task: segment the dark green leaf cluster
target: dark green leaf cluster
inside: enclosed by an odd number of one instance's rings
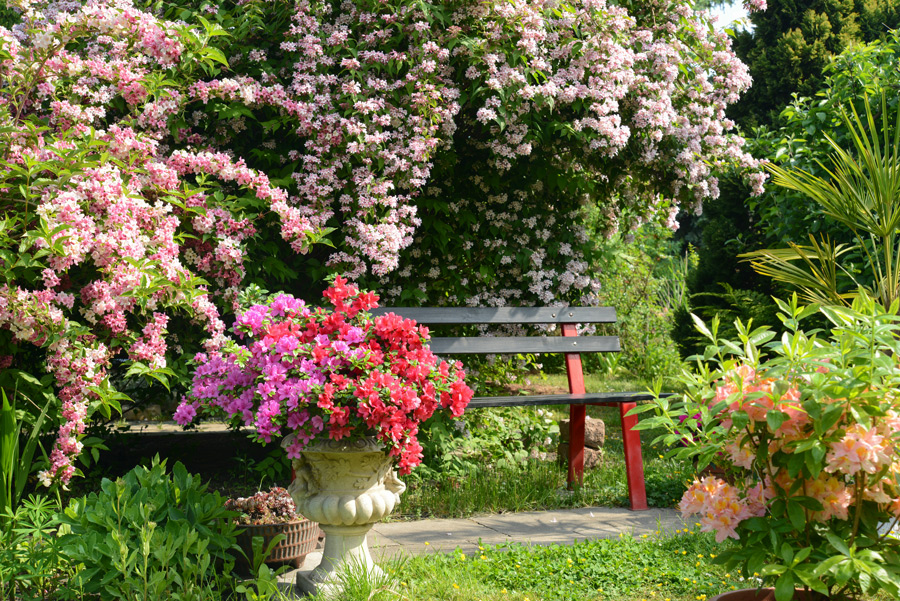
[[[198,599],[205,591],[214,590],[229,573],[234,562],[231,552],[235,545],[235,526],[232,522],[233,513],[224,508],[224,499],[217,493],[208,493],[198,477],[190,474],[181,463],[176,463],[171,474],[167,473],[165,462],[156,459],[149,469],[139,466],[115,481],[103,479],[100,492],[72,500],[61,518],[65,534],[61,539],[62,547],[69,560],[80,569],[71,581],[73,588],[108,599]]]
[[[0,600],[28,601],[48,598],[69,599],[76,598],[77,591],[67,586],[69,578],[74,572],[75,567],[70,563],[63,550],[61,540],[57,535],[60,526],[58,505],[46,497],[31,496],[13,511],[0,508],[0,594]]]
[[[826,69],[832,58],[854,45],[886,38],[890,30],[900,25],[900,4],[887,0],[769,0],[767,10],[751,14],[752,31],[739,31],[735,38],[735,53],[748,65],[754,85],[728,112],[744,128],[774,123],[783,108],[789,104],[793,96],[812,97],[820,90],[824,82]]]

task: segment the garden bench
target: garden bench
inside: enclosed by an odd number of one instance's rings
[[[474,307],[383,307],[372,311],[375,316],[391,312],[425,325],[497,325],[508,324],[523,325],[552,324],[560,326],[562,336],[525,336],[505,337],[497,336],[435,337],[431,339],[430,348],[437,355],[472,354],[564,353],[570,393],[517,396],[474,397],[469,404],[469,408],[554,405],[570,405],[570,438],[567,482],[570,488],[583,483],[585,417],[587,405],[610,406],[618,407],[622,428],[628,488],[631,510],[648,510],[639,432],[633,429],[639,418],[627,414],[639,401],[653,399],[649,393],[586,393],[580,354],[592,352],[620,352],[619,338],[615,336],[579,336],[576,330],[577,324],[615,323],[615,309],[608,307],[502,307],[496,308]]]

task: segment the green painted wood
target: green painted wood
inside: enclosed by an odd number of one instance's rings
[[[486,337],[436,337],[431,339],[429,346],[434,354],[489,354],[532,353],[576,353],[599,352],[617,352],[621,351],[618,337],[613,336],[547,337],[543,336],[509,337]]]
[[[609,307],[438,307],[381,307],[370,312],[374,315],[380,315],[391,312],[427,325],[450,324],[454,325],[471,324],[547,324],[578,323],[582,324],[601,323],[613,323],[617,320],[615,308]]]
[[[648,393],[628,392],[624,393],[588,393],[579,395],[567,394],[535,395],[504,397],[474,397],[469,404],[467,408],[528,406],[555,405],[585,405],[603,403],[610,403],[614,404],[652,400],[654,396]],[[671,396],[671,393],[662,393],[661,397]]]

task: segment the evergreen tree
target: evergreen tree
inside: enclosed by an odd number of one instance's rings
[[[823,70],[832,58],[853,44],[884,38],[889,31],[900,25],[900,3],[896,0],[769,0],[767,10],[751,13],[752,31],[739,31],[735,37],[735,53],[748,65],[753,81],[752,87],[729,111],[730,116],[746,131],[755,126],[775,124],[780,113],[791,101],[793,95],[812,97],[823,85]]]
[[[789,119],[780,114],[798,97],[815,97],[826,85],[826,68],[834,58],[852,46],[889,37],[890,30],[900,25],[900,0],[768,0],[768,10],[751,13],[752,30],[737,31],[733,45],[736,53],[748,66],[754,84],[737,103],[729,107],[729,115],[749,137],[751,153],[758,157],[774,158],[781,129],[788,126]],[[688,221],[689,226],[680,236],[698,246],[699,265],[687,282],[693,311],[708,322],[714,314],[719,313],[724,327],[728,328],[735,317],[753,317],[756,324],[774,321],[775,311],[770,295],[778,292],[770,281],[755,274],[748,265],[739,261],[736,255],[765,247],[781,246],[785,241],[771,239],[772,232],[779,230],[762,222],[778,212],[759,213],[757,201],[749,202],[749,190],[734,176],[722,178],[720,198],[706,203],[703,216]],[[704,342],[697,337],[688,312],[677,315],[673,336],[684,356],[702,351]],[[797,123],[791,123],[791,132],[796,136]]]

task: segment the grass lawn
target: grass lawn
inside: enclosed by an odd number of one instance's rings
[[[353,580],[341,601],[373,600],[451,601],[702,601],[728,589],[756,586],[714,564],[712,559],[723,547],[696,528],[668,535],[662,533],[636,538],[626,534],[614,539],[587,540],[571,546],[532,546],[517,544],[482,547],[480,555],[472,557],[459,552],[442,555],[419,556],[384,564],[390,578],[379,586],[372,587]]]

